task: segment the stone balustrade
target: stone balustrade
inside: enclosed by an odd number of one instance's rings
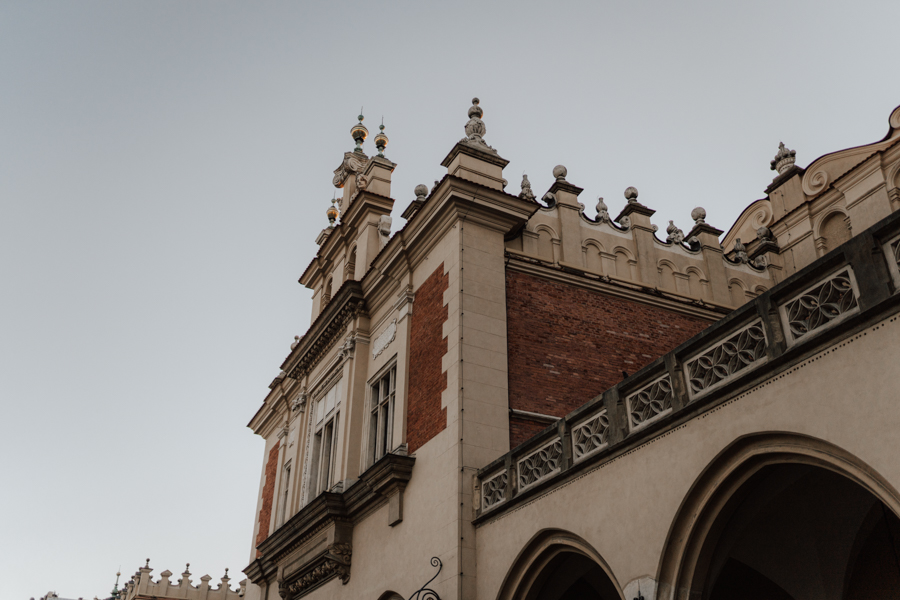
[[[900,213],[894,213],[765,293],[736,310],[669,353],[651,363],[479,471],[476,482],[476,523],[575,475],[587,462],[595,465],[613,459],[699,415],[784,369],[798,358],[810,355],[833,343],[836,335],[862,328],[900,304]]]

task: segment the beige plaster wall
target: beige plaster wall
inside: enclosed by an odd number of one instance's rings
[[[900,414],[896,393],[896,354],[900,347],[900,317],[894,316],[794,367],[771,380],[619,458],[595,468],[580,477],[478,527],[476,543],[478,566],[477,599],[494,600],[517,555],[534,535],[545,528],[557,528],[575,533],[591,544],[608,563],[619,585],[630,593],[629,583],[641,578],[656,578],[666,538],[680,505],[698,476],[722,450],[741,436],[761,432],[793,432],[823,439],[845,450],[873,468],[896,487],[900,487],[900,462],[896,458]]]

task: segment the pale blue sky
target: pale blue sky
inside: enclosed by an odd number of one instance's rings
[[[804,166],[823,153],[880,139],[900,98],[896,45],[899,2],[554,2],[550,3],[300,2],[42,2],[0,1],[0,423],[0,578],[3,598],[24,599],[54,590],[69,598],[107,595],[119,566],[129,575],[149,556],[152,567],[219,577],[228,566],[235,583],[249,560],[263,443],[246,428],[292,342],[309,324],[310,294],[295,281],[313,255],[332,192],[332,172],[352,143],[349,132],[361,105],[373,136],[382,115],[391,141],[385,154],[399,165],[394,173],[395,231],[415,186],[441,177],[440,161],[462,134],[471,97],[481,97],[488,142],[510,161],[505,173],[515,194],[524,169],[539,196],[550,186],[552,166],[563,163],[591,213],[600,194],[614,213],[624,204],[623,189],[635,185],[662,230],[671,218],[686,231],[692,207],[703,205],[710,223],[724,229],[773,179],[768,165],[782,139]]]

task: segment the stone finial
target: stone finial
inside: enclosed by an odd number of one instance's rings
[[[625,190],[624,195],[628,202],[629,203],[633,203],[637,202],[638,191],[634,186],[630,186]]]
[[[363,124],[364,117],[361,108],[361,113],[358,117],[358,123],[351,128],[351,136],[356,144],[354,151],[361,153],[363,152],[362,145],[368,134],[368,130]]]
[[[596,206],[597,216],[598,222],[609,222],[610,218],[607,205],[605,203],[603,197],[598,197],[598,202]]]
[[[417,201],[424,201],[426,196],[427,196],[429,191],[426,185],[422,184],[418,184],[414,189],[415,196]]]
[[[149,563],[150,559],[148,557],[146,560],[146,563],[144,567],[145,569],[148,568],[149,568]]]
[[[518,197],[528,200],[534,200],[535,198],[530,182],[527,175],[523,173],[523,176],[521,184],[521,190]]]
[[[567,168],[563,165],[558,165],[554,167],[552,172],[554,177],[557,181],[565,181],[567,174]]]
[[[760,240],[767,241],[774,241],[774,236],[770,229],[765,226],[763,226],[757,229],[757,235]]]
[[[378,157],[384,157],[384,150],[389,141],[388,137],[384,134],[384,130],[383,117],[382,122],[379,128],[379,133],[375,136],[374,140],[378,153]]]
[[[796,151],[786,148],[783,142],[780,142],[778,151],[774,159],[770,163],[771,170],[776,170],[780,176],[783,173],[795,164]]]
[[[300,341],[300,336],[295,335],[294,338],[294,342],[293,342],[290,347],[292,351],[296,348]],[[189,567],[189,562],[188,565]]]
[[[691,217],[694,221],[696,225],[705,224],[705,219],[707,215],[706,210],[701,207],[697,207],[691,211]]]
[[[467,113],[469,120],[466,124],[464,129],[468,140],[473,141],[483,142],[483,137],[486,133],[486,127],[484,123],[481,119],[483,115],[483,109],[479,106],[480,100],[476,97],[472,99],[472,104]]]
[[[435,189],[436,190],[440,183],[440,180],[435,180],[433,185],[430,191],[430,193],[434,193]]]
[[[734,245],[734,259],[741,263],[745,263],[749,262],[749,257],[746,251],[746,247],[741,242],[740,238],[736,238]]]
[[[326,211],[326,215],[329,221],[329,227],[334,227],[336,219],[340,215],[335,205],[336,203],[336,199],[331,200],[331,205]]]
[[[666,239],[667,242],[679,244],[683,242],[685,237],[683,232],[679,227],[675,226],[673,220],[670,220],[668,225],[666,229],[668,235]]]

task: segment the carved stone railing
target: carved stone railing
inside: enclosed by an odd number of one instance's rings
[[[731,380],[743,371],[758,364],[766,359],[766,338],[761,320],[757,320],[730,335],[725,339],[705,349],[685,362],[685,375],[688,380],[691,399],[702,395]]]
[[[603,408],[572,428],[573,460],[579,462],[588,458],[606,447],[609,443],[610,426],[607,408]]]
[[[900,310],[900,211],[857,236],[663,356],[488,465],[478,472],[475,488],[476,525],[495,514],[512,509],[521,499],[541,493],[589,465],[610,460],[734,397],[739,391],[756,385],[812,353],[817,352],[848,333]]]
[[[189,565],[176,583],[172,583],[170,579],[173,573],[167,570],[161,572],[159,580],[153,581],[151,575],[153,569],[149,567],[149,558],[147,563],[135,572],[131,579],[124,584],[120,597],[124,600],[165,599],[188,600],[240,600],[246,592],[247,579],[240,581],[239,588],[232,590],[229,586],[228,568],[217,587],[210,587],[211,576],[207,575],[201,576],[199,585],[193,585],[190,578]]]
[[[858,294],[852,269],[849,265],[841,268],[823,280],[817,282],[792,298],[780,307],[781,316],[791,345],[806,336],[836,324],[859,311]]]
[[[655,421],[671,412],[672,408],[673,390],[670,376],[666,374],[640,389],[626,398],[626,407],[630,432],[634,431]]]
[[[557,438],[544,445],[519,459],[516,464],[518,479],[518,489],[523,491],[560,471],[562,464],[562,440]]]

